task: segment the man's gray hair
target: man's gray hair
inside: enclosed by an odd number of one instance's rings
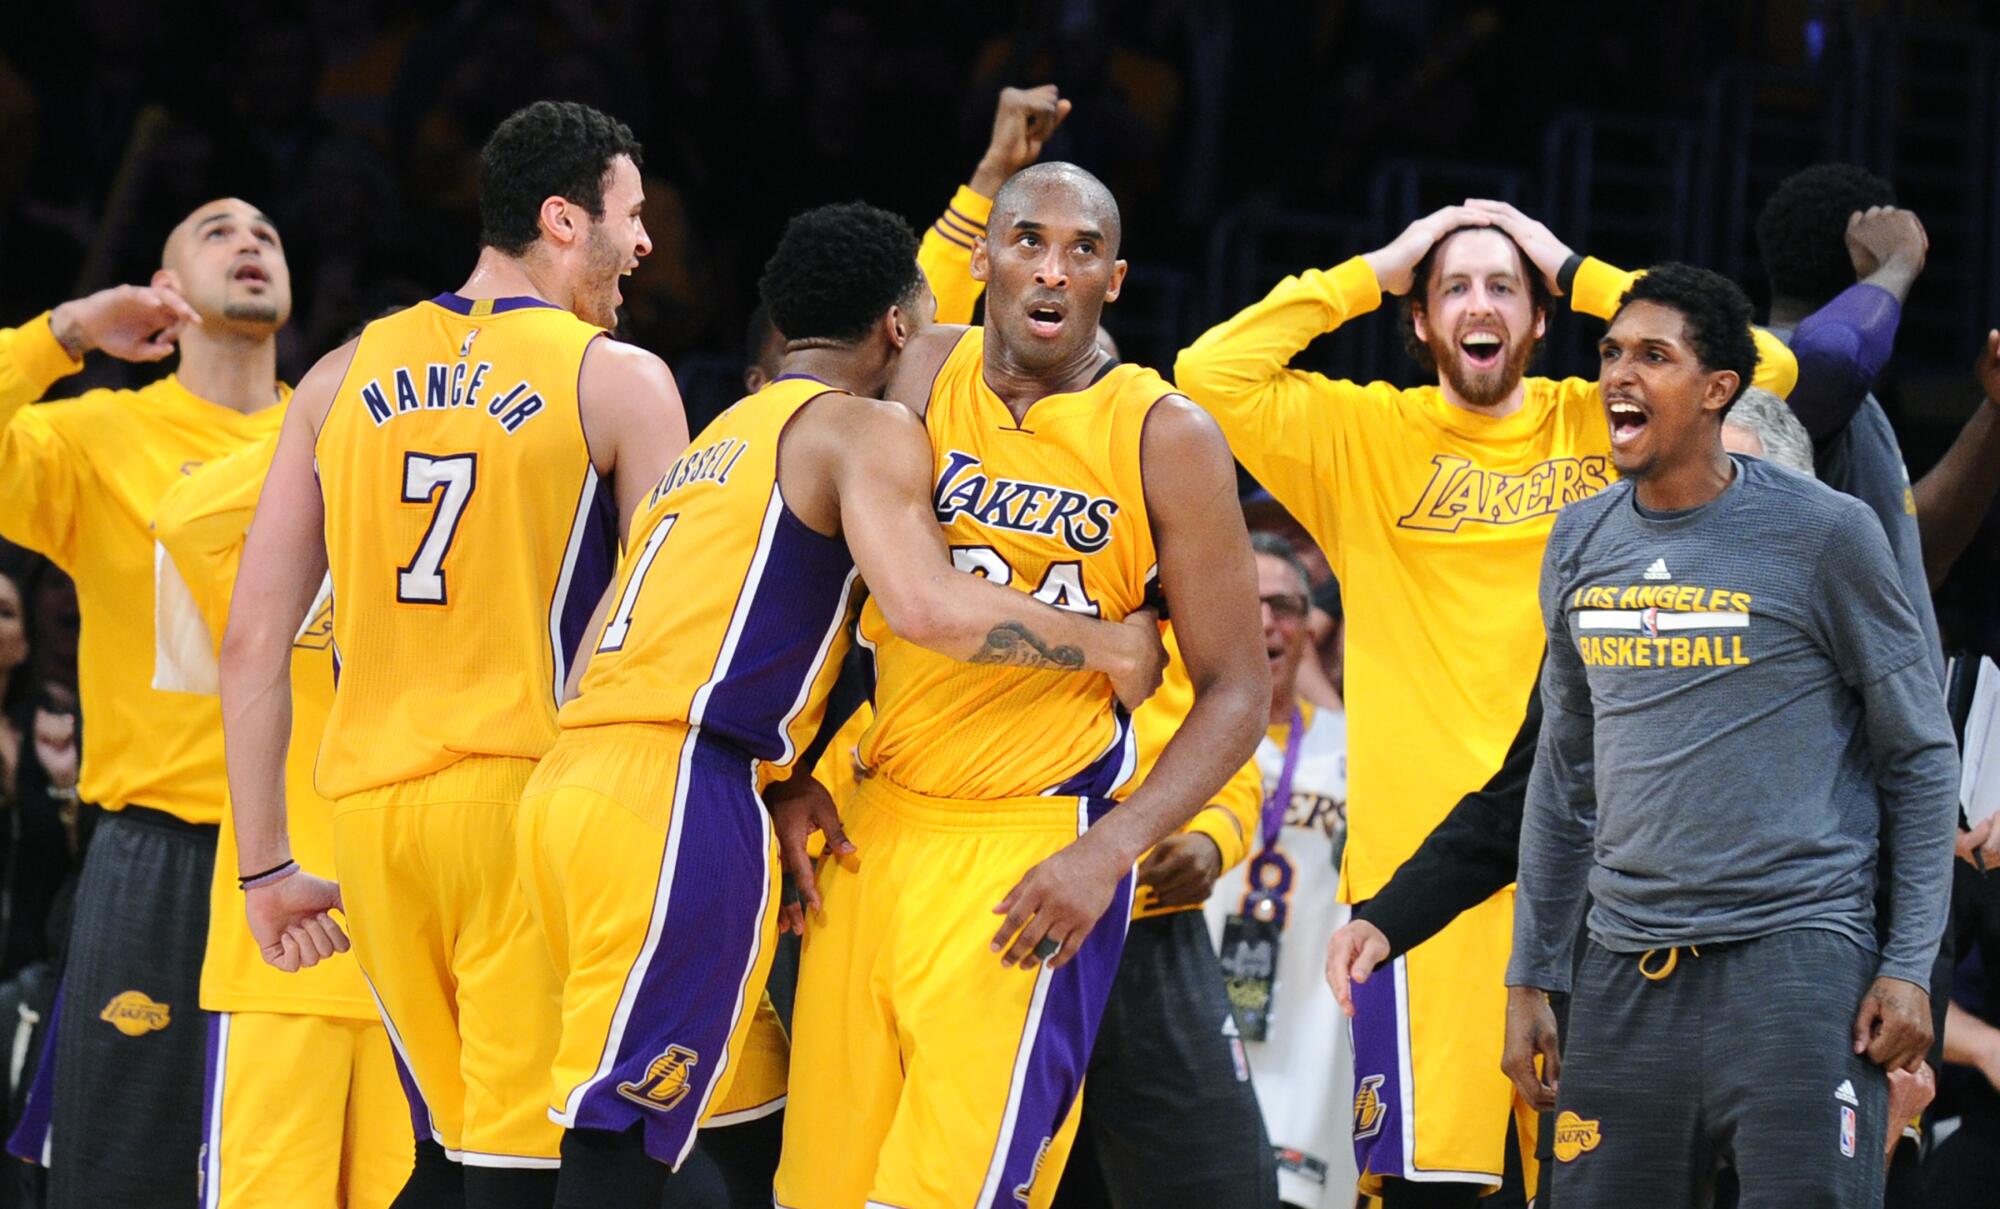
[[[1767,390],[1753,386],[1745,388],[1726,417],[1725,424],[1738,426],[1755,433],[1764,447],[1766,460],[1808,477],[1816,477],[1812,441],[1804,426],[1784,400]]]

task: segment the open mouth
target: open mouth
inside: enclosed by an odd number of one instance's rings
[[[1267,643],[1267,659],[1273,672],[1277,670],[1285,655],[1285,646],[1281,643]]]
[[[1627,446],[1639,439],[1649,422],[1649,415],[1641,405],[1627,398],[1607,399],[1607,411],[1611,441],[1614,447]]]
[[[1035,335],[1045,338],[1053,338],[1062,332],[1066,318],[1066,309],[1062,304],[1051,301],[1039,301],[1030,304],[1026,311],[1030,329]]]
[[[232,281],[262,287],[270,285],[270,276],[256,262],[247,262],[238,266],[231,275]]]
[[[1482,370],[1494,368],[1500,364],[1504,351],[1504,340],[1499,333],[1488,331],[1476,331],[1464,335],[1459,342],[1462,353],[1473,368]]]

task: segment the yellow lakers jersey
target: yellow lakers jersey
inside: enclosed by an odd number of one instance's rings
[[[577,388],[583,355],[601,330],[538,298],[471,300],[449,293],[368,324],[316,441],[316,460],[325,504],[327,553],[336,602],[334,641],[340,678],[318,765],[318,787],[331,799],[434,772],[469,754],[537,758],[551,745],[569,660],[611,571],[617,532],[615,504],[592,467],[580,419]]]
[[[248,528],[278,439],[274,434],[248,448],[207,464],[180,481],[163,496],[154,523],[155,538],[164,555],[156,569],[156,687],[209,694],[218,692],[216,663]],[[202,968],[200,1003],[210,1011],[302,1013],[371,1020],[379,1014],[352,955],[341,955],[290,975],[266,963],[249,931],[236,878],[238,863],[232,816],[223,811],[210,898],[210,926]],[[331,588],[324,583],[293,641],[291,655],[292,729],[286,757],[287,820],[293,855],[308,871],[333,876],[332,805],[313,788],[314,762],[334,694]]]
[[[1140,433],[1151,406],[1174,389],[1153,371],[1121,364],[1082,390],[1037,400],[1020,424],[983,379],[983,330],[966,330],[933,381],[926,420],[934,451],[934,507],[957,568],[1021,590],[1052,606],[1115,621],[1141,606],[1157,565],[1140,472]],[[913,792],[938,797],[981,799],[1056,793],[1107,796],[1131,771],[1130,729],[1106,676],[966,665],[896,637],[872,602],[863,610],[860,634],[875,656],[875,720],[862,741],[860,759],[869,772]]]
[[[785,426],[801,408],[834,388],[809,377],[787,374],[726,410],[697,436],[648,497],[619,568],[614,603],[583,675],[579,697],[560,711],[564,729],[620,722],[685,722],[775,768],[788,766],[816,733],[846,649],[856,575],[845,540],[815,532],[788,509],[778,485],[778,443]]]

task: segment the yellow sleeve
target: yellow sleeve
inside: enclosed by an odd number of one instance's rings
[[[1258,834],[1262,823],[1263,789],[1261,773],[1254,759],[1245,764],[1215,796],[1215,801],[1198,814],[1183,828],[1183,832],[1206,835],[1215,842],[1221,854],[1225,873],[1247,858],[1252,837]]]
[[[77,518],[86,480],[94,473],[88,460],[60,422],[72,409],[89,408],[87,403],[74,402],[28,409],[57,380],[82,368],[55,339],[46,313],[18,328],[0,330],[0,536],[45,554],[67,570],[75,567]],[[113,424],[102,424],[101,430],[115,430]]]
[[[918,253],[919,263],[938,301],[935,322],[947,324],[971,324],[976,304],[984,285],[971,277],[970,263],[974,239],[984,236],[993,201],[962,184],[956,192],[944,213],[925,232]]]
[[[1621,269],[1587,256],[1579,266],[1571,284],[1572,310],[1608,320],[1614,315],[1625,293],[1642,274]],[[1787,399],[1797,382],[1798,368],[1796,359],[1786,345],[1761,327],[1752,327],[1752,335],[1757,348],[1758,358],[1752,384]]]
[[[176,566],[197,607],[215,650],[219,652],[245,539],[276,444],[275,436],[208,464],[174,485],[162,499],[154,523],[155,541]]]
[[[1175,361],[1177,388],[1215,417],[1238,460],[1318,541],[1329,558],[1337,558],[1335,496],[1352,430],[1372,409],[1364,386],[1286,367],[1313,339],[1379,307],[1383,296],[1372,269],[1358,256],[1327,271],[1311,270],[1281,282],[1263,299],[1205,333]]]

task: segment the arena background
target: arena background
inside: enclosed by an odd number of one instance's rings
[[[166,227],[204,197],[235,192],[277,219],[293,265],[297,306],[280,359],[287,380],[381,308],[457,285],[476,252],[476,147],[501,116],[537,97],[582,99],[622,117],[644,139],[652,256],[628,285],[625,335],[669,359],[697,426],[734,397],[757,270],[786,215],[817,202],[862,197],[928,223],[979,158],[1000,86],[1055,81],[1076,108],[1044,156],[1076,160],[1104,176],[1124,205],[1131,283],[1107,321],[1129,358],[1166,369],[1178,347],[1289,272],[1375,247],[1421,211],[1469,195],[1506,198],[1543,219],[1570,244],[1625,266],[1682,258],[1730,272],[1763,300],[1751,231],[1755,208],[1778,178],[1818,159],[1848,159],[1887,175],[1926,224],[1933,244],[1881,391],[1916,477],[1930,467],[1979,397],[1969,370],[1979,335],[2000,320],[2000,11],[1975,2],[1466,3],[1449,0],[1072,0],[954,5],[927,0],[465,0],[160,3],[81,0],[19,12],[0,31],[0,322],[15,323],[61,300],[150,274]],[[1948,645],[2000,652],[2000,526],[1990,523],[1936,598]],[[1393,322],[1380,318],[1345,330],[1307,358],[1350,377],[1413,378]],[[1595,324],[1558,316],[1545,367],[1588,374]],[[132,383],[161,371],[98,357],[83,383]]]

